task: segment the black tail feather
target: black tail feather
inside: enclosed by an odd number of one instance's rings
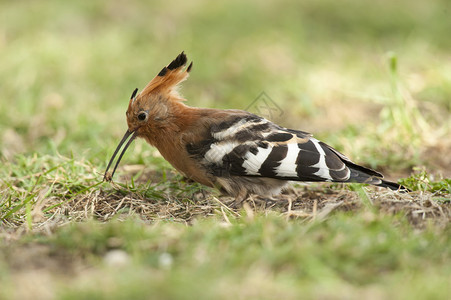
[[[351,173],[350,177],[348,181],[350,182],[365,183],[390,189],[395,191],[406,192],[412,192],[407,188],[394,182],[389,181],[385,180],[380,176],[374,176],[375,171],[359,166],[359,168],[355,168],[354,166],[347,166],[350,167]],[[367,173],[367,170],[372,171]]]
[[[388,181],[381,179],[380,178],[381,182],[380,184],[374,184],[377,186],[388,188],[395,191],[398,191],[406,193],[406,192],[410,192],[412,191],[407,188],[394,182]]]

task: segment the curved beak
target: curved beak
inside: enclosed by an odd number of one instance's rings
[[[136,137],[137,135],[136,131],[133,131],[127,130],[112,156],[109,162],[105,172],[103,180],[106,181],[112,181],[112,179],[117,168],[123,156],[127,149]],[[117,154],[122,146],[127,140],[128,138],[128,141],[122,151],[116,163],[112,173],[110,174],[109,175],[108,171]]]

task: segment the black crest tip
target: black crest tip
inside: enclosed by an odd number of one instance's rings
[[[187,61],[187,58],[183,51],[166,67],[170,70],[173,70],[185,65]]]
[[[168,68],[164,67],[158,74],[158,76],[161,76],[159,77],[165,76],[166,72],[167,74]]]
[[[186,71],[187,72],[189,73],[191,71],[193,64],[193,62],[191,62],[188,67]]]
[[[138,88],[135,88],[134,91],[133,91],[130,99],[136,98],[135,97],[138,91]]]

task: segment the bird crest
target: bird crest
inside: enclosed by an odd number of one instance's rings
[[[179,101],[186,101],[179,94],[177,91],[177,86],[182,82],[187,79],[191,70],[193,64],[192,61],[186,69],[183,69],[187,62],[187,58],[183,51],[169,64],[160,71],[157,76],[152,79],[139,94],[140,97],[145,97],[151,94],[156,93],[160,93],[169,94],[168,99]],[[135,97],[130,98],[130,106],[133,102]]]

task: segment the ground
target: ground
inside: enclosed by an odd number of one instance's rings
[[[446,0],[413,3],[409,1],[380,1],[366,5],[359,1],[258,1],[214,3],[202,0],[176,3],[164,1],[78,1],[73,3],[46,1],[0,1],[0,287],[0,299],[122,299],[126,298],[273,299],[323,298],[327,299],[448,298],[451,285],[451,78],[449,5]],[[126,129],[125,112],[130,94],[136,86],[140,89],[183,49],[195,65],[181,92],[192,106],[247,109],[286,127],[308,131],[361,164],[382,171],[387,178],[407,186],[414,191],[404,194],[358,184],[294,183],[281,195],[270,199],[253,196],[239,209],[231,208],[232,198],[181,177],[154,149],[141,140],[135,141],[125,156],[112,183],[102,182],[105,166]]]

